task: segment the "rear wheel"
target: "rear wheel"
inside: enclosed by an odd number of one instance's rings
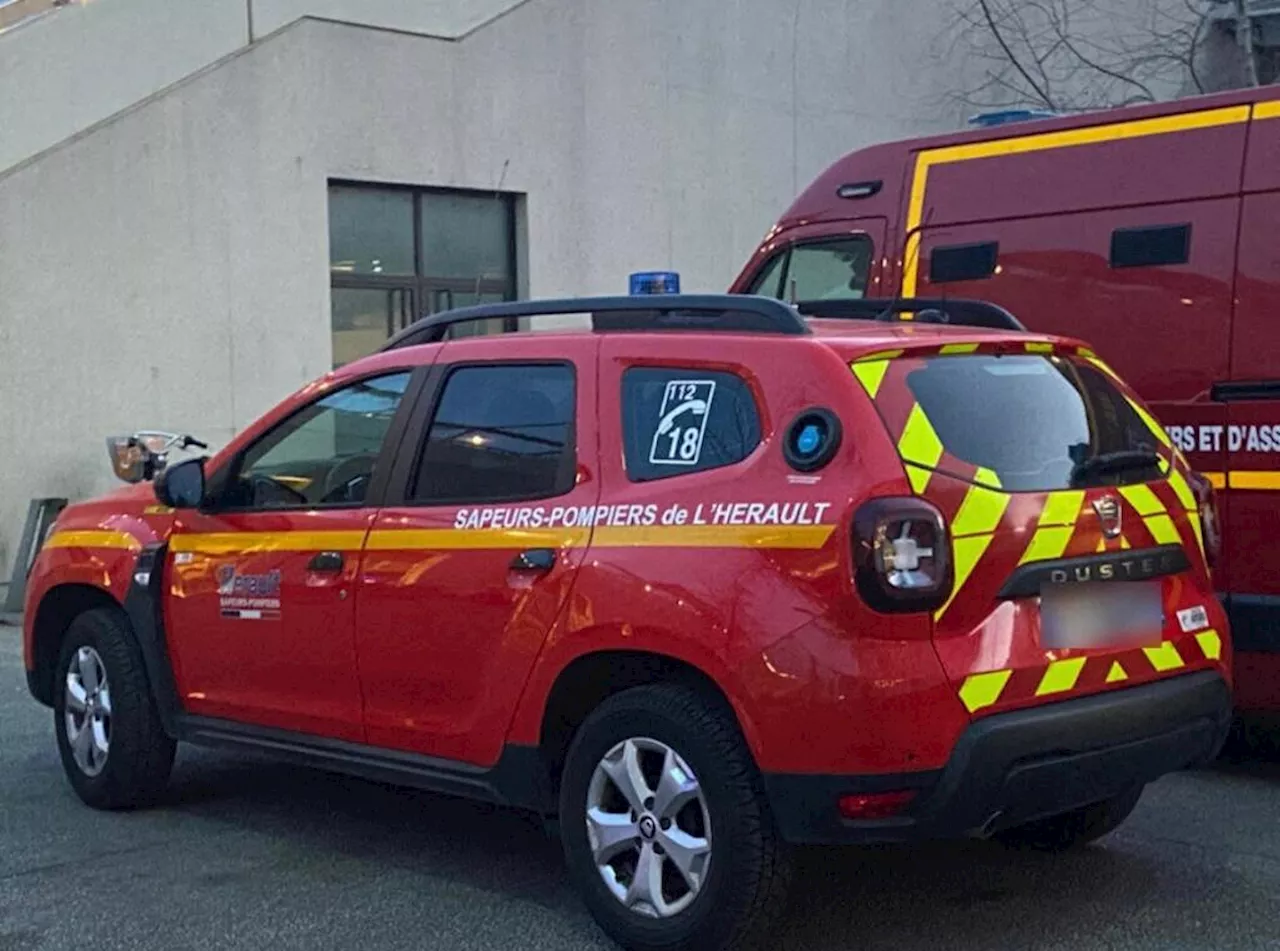
[[[54,688],[54,717],[58,748],[70,784],[85,803],[99,809],[123,809],[152,803],[167,783],[175,753],[175,743],[165,734],[148,688],[142,656],[125,617],[117,610],[102,608],[82,613],[71,622],[61,649]]]
[[[1116,830],[1134,810],[1143,792],[1143,786],[1138,786],[1111,799],[1056,816],[1050,817],[999,832],[993,837],[1006,846],[1050,852],[1061,852],[1092,842]]]
[[[672,685],[637,687],[613,696],[590,715],[579,730],[568,753],[560,791],[560,826],[569,874],[601,928],[629,951],[720,951],[749,948],[765,943],[783,906],[790,874],[785,847],[777,837],[758,774],[730,710],[693,689]]]

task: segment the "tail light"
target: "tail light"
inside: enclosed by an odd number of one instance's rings
[[[884,613],[924,612],[936,610],[944,604],[951,591],[953,576],[950,542],[944,519],[935,506],[916,498],[875,499],[863,505],[854,516],[853,533],[854,579],[861,598],[874,610]]]
[[[1222,550],[1222,541],[1218,508],[1214,488],[1207,479],[1196,473],[1190,473],[1188,479],[1197,501],[1201,521],[1206,559],[1210,568],[1216,567],[1220,561]]]

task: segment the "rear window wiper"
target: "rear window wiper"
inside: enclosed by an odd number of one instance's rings
[[[1070,484],[1075,485],[1088,476],[1132,470],[1158,468],[1162,458],[1158,453],[1150,450],[1121,450],[1100,454],[1076,464],[1070,473]]]

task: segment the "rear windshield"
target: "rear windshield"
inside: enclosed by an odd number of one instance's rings
[[[1103,372],[1088,364],[1045,355],[969,355],[914,359],[905,377],[906,386],[931,425],[944,451],[936,467],[942,471],[972,466],[993,471],[1004,488],[1011,491],[1040,491],[1141,482],[1161,477],[1156,459],[1147,459],[1162,449],[1149,427]],[[955,474],[969,479],[974,473],[956,470]]]

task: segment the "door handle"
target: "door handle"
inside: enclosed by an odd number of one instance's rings
[[[554,550],[549,548],[528,549],[517,554],[510,564],[510,569],[518,571],[538,571],[542,572],[549,571],[555,566],[556,554]]]
[[[342,570],[344,563],[342,553],[333,551],[326,551],[315,554],[308,564],[308,570],[316,572],[337,572]]]

